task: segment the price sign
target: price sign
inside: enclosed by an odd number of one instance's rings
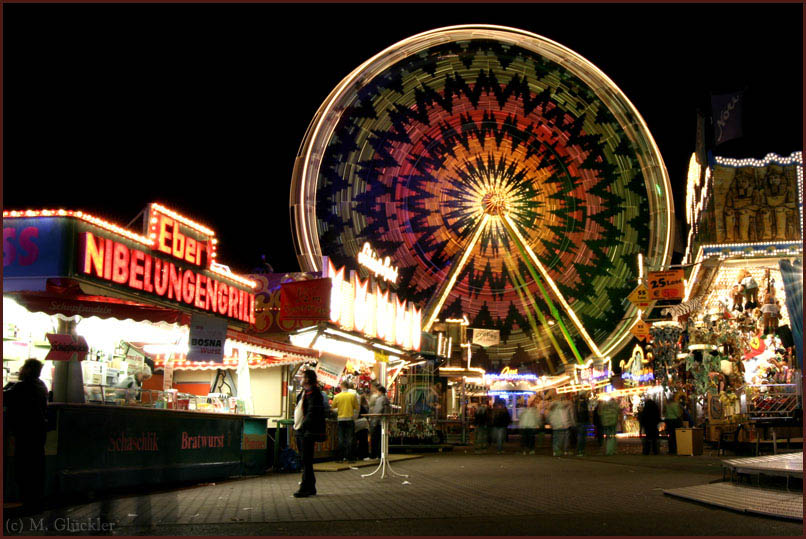
[[[632,327],[631,332],[638,340],[645,341],[649,337],[651,325],[641,320],[640,320]]]
[[[645,285],[641,284],[633,290],[633,292],[628,296],[628,300],[632,303],[637,307],[643,309],[649,306],[650,302],[652,301],[649,294],[649,289]]]
[[[682,299],[685,293],[683,280],[684,276],[683,268],[674,270],[650,272],[648,273],[647,282],[649,286],[649,292],[651,300],[667,300]]]

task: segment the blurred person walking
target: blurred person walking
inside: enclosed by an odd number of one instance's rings
[[[599,402],[598,408],[600,419],[602,425],[604,441],[604,451],[605,455],[610,456],[615,454],[617,450],[616,427],[618,423],[620,412],[619,404],[613,399],[608,399]]]
[[[524,455],[528,453],[535,454],[535,437],[536,431],[539,426],[539,415],[537,407],[538,402],[532,402],[522,412],[519,419],[519,426],[521,430],[521,436],[522,450]]]
[[[557,457],[569,454],[569,442],[570,430],[574,425],[572,405],[565,396],[556,396],[552,401],[549,407],[548,414],[548,421],[552,430],[552,442],[553,456]]]
[[[479,453],[486,450],[489,446],[489,426],[491,422],[491,413],[488,405],[486,402],[482,402],[478,407],[473,418],[473,423],[475,430],[475,452]]]
[[[669,436],[668,445],[668,454],[677,454],[676,434],[676,430],[682,427],[682,408],[679,402],[679,395],[675,395],[673,399],[668,402],[665,408],[665,426]]]
[[[590,422],[590,415],[588,399],[584,395],[579,395],[575,403],[576,435],[577,439],[576,448],[576,452],[577,456],[584,456],[587,438],[587,433]]]

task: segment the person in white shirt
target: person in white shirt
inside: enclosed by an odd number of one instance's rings
[[[748,270],[743,270],[741,284],[743,287],[746,301],[745,308],[753,308],[758,306],[758,294],[759,288],[757,283]]]
[[[776,333],[780,316],[780,307],[770,294],[768,294],[765,300],[765,304],[761,308],[764,331],[765,334],[772,334]]]

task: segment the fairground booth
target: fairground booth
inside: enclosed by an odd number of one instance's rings
[[[288,340],[292,345],[316,351],[318,357],[308,362],[308,366],[315,369],[319,380],[324,386],[329,399],[339,391],[339,384],[345,379],[358,394],[368,397],[371,382],[376,381],[387,388],[390,401],[394,402],[398,395],[397,377],[418,355],[421,349],[421,311],[411,302],[398,299],[393,287],[397,278],[397,271],[388,258],[381,260],[368,243],[349,266],[336,267],[330,259],[323,257],[321,272],[254,275],[258,282],[256,323],[254,329],[259,335]],[[316,458],[329,457],[337,446],[337,424],[335,418],[328,421],[328,439],[315,445]],[[295,368],[292,373],[286,409],[293,409],[293,401],[301,385],[302,368]],[[295,447],[295,440],[289,438],[290,447]]]
[[[692,156],[687,197],[687,218],[691,227],[685,261],[691,265],[683,304],[665,310],[679,323],[675,330],[681,337],[676,355],[669,354],[662,366],[671,382],[696,400],[705,426],[705,439],[724,446],[745,447],[756,452],[769,448],[776,451],[779,444],[802,444],[802,400],[803,336],[802,332],[803,282],[803,154],[798,152],[786,157],[770,154],[762,160],[715,158],[701,165],[696,154]]]
[[[4,384],[15,381],[22,362],[32,356],[45,362],[41,377],[51,393],[49,428],[46,449],[49,493],[95,490],[104,487],[223,477],[267,470],[267,421],[283,416],[288,370],[319,355],[313,351],[256,337],[244,331],[255,322],[254,280],[237,275],[216,261],[217,241],[214,231],[154,202],[143,211],[142,229],[134,231],[77,210],[4,211],[3,350]],[[4,469],[10,475],[15,446],[12,438],[5,443]],[[16,484],[5,477],[6,494]]]

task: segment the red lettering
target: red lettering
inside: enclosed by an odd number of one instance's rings
[[[104,258],[104,273],[103,278],[107,280],[112,280],[112,262],[114,243],[111,239],[105,239]]]
[[[146,254],[144,264],[144,276],[143,289],[147,292],[153,292],[154,289],[151,281],[152,277],[152,257]]]
[[[227,315],[227,292],[228,288],[226,284],[221,283],[218,287],[217,294],[218,312],[222,315]]]
[[[159,227],[157,247],[161,251],[167,254],[171,254],[172,250],[170,245],[166,241],[171,239],[171,233],[167,229],[168,225],[173,228],[174,223],[173,220],[161,215],[159,216]]]
[[[144,271],[144,267],[142,266],[145,256],[145,252],[138,250],[133,250],[131,254],[129,273],[129,286],[142,291],[144,284],[142,278]]]
[[[249,322],[254,325],[256,323],[255,312],[254,301],[255,303],[255,298],[254,294],[249,294]]]
[[[21,266],[27,266],[32,264],[38,259],[38,247],[32,240],[32,238],[37,238],[39,232],[37,227],[27,227],[21,231],[20,238],[19,237],[20,248],[28,253],[19,257],[19,262]]]
[[[13,263],[16,256],[16,250],[13,244],[10,240],[16,237],[16,229],[12,228],[4,228],[3,233],[3,266],[5,267]]]
[[[156,293],[160,296],[164,296],[168,288],[168,278],[167,265],[160,259],[156,258],[154,259],[155,267],[155,274],[154,285]]]
[[[125,245],[115,242],[114,246],[112,275],[112,281],[118,283],[124,283],[128,281],[129,258],[130,258],[129,251]]]
[[[206,295],[205,300],[205,310],[216,312],[217,308],[217,297],[218,283],[215,279],[208,278],[207,283]]]
[[[169,268],[169,279],[168,298],[171,299],[176,298],[177,301],[181,301],[182,295],[182,272],[180,268],[179,271],[173,263],[166,263]]]
[[[195,289],[195,294],[194,303],[193,303],[196,308],[203,309],[205,308],[205,292],[206,290],[204,282],[207,278],[207,277],[201,274],[198,274]]]
[[[189,445],[188,437],[186,432],[182,432],[181,447],[181,449],[188,449]]]
[[[84,263],[82,272],[91,276],[93,272],[99,277],[103,277],[104,269],[104,247],[105,243],[102,238],[98,238],[99,241],[96,243],[94,235],[90,232],[86,232],[84,236],[83,246],[83,255]]]
[[[194,298],[194,291],[195,287],[194,285],[195,279],[194,272],[191,269],[185,270],[182,280],[182,299],[185,303],[189,304],[193,304]]]
[[[184,257],[186,261],[191,263],[195,263],[196,249],[197,242],[192,238],[186,236],[186,243]]]
[[[185,240],[185,236],[180,233],[178,224],[174,223],[173,232],[172,255],[180,260],[184,258]]]
[[[238,301],[239,297],[238,290],[233,286],[229,286],[229,291],[228,295],[229,299],[228,312],[228,316],[232,318],[237,316],[238,305]]]

